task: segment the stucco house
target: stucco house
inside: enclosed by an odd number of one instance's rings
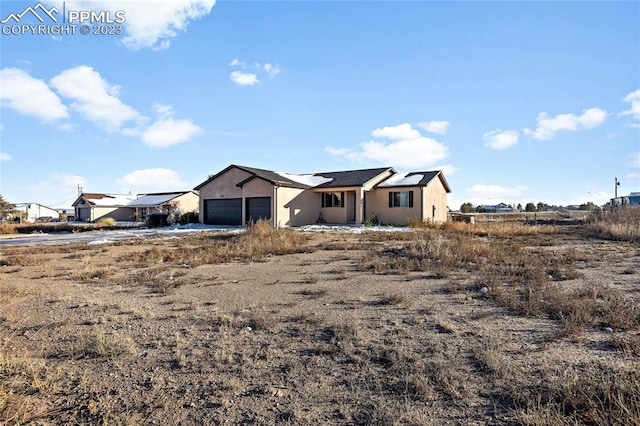
[[[332,224],[361,224],[368,218],[377,217],[380,222],[406,225],[411,218],[419,218],[433,222],[447,221],[447,195],[451,190],[441,171],[398,173],[391,167],[306,174],[291,174],[238,165],[231,165],[194,188],[200,195],[199,213],[201,223],[221,225],[242,225],[261,218],[269,220],[276,227],[298,226],[316,223],[320,220]]]
[[[108,217],[118,221],[135,221],[135,208],[127,206],[137,198],[133,195],[92,193],[81,193],[72,205],[75,211],[75,221],[92,222]]]
[[[155,213],[165,213],[169,215],[178,215],[190,212],[194,212],[198,211],[199,199],[197,192],[193,191],[183,191],[179,192],[165,192],[159,193],[139,194],[136,199],[126,205],[135,209],[135,216],[137,221],[143,221],[147,215]]]

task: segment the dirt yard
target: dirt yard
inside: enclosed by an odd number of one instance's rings
[[[135,240],[110,244],[3,248],[0,257],[0,424],[91,424],[128,425],[247,424],[358,424],[473,425],[640,424],[640,252],[637,244],[591,238],[578,227],[527,227],[481,232],[467,228],[396,233],[306,233],[263,229],[254,235],[205,234],[178,238]]]

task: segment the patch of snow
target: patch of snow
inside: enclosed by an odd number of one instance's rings
[[[125,206],[130,202],[135,200],[135,195],[114,195],[110,194],[110,195],[104,198],[96,199],[98,198],[88,198],[89,201],[97,206],[103,206],[107,207],[114,206]]]
[[[96,245],[112,243],[114,241],[107,239],[102,239],[98,240],[90,241],[86,244],[91,245]]]
[[[306,225],[294,228],[295,230],[310,232],[335,232],[359,234],[366,232],[413,232],[413,229],[408,227],[382,226],[372,226],[368,227],[363,225],[341,225],[319,224],[313,225]]]
[[[333,178],[326,178],[321,176],[317,176],[313,174],[294,174],[283,172],[275,172],[285,178],[301,184],[313,187],[329,182],[333,181]]]
[[[393,175],[386,180],[377,186],[382,187],[407,186],[418,185],[421,180],[423,179],[424,175],[420,174],[415,174],[408,177],[409,172],[404,172]]]

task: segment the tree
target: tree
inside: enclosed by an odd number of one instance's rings
[[[528,202],[525,207],[525,211],[530,212],[536,212],[537,210],[536,205],[532,202]]]
[[[473,212],[473,205],[469,202],[465,202],[467,203],[463,203],[460,208],[461,213],[469,213]]]
[[[592,211],[596,209],[596,205],[593,202],[589,201],[589,202],[582,204],[579,207],[580,210],[583,210]]]
[[[517,210],[521,211],[522,209],[522,205],[519,203],[518,202],[517,209]]]
[[[8,215],[14,212],[15,212],[15,205],[5,200],[1,194],[0,196],[0,219],[8,218],[7,217]]]

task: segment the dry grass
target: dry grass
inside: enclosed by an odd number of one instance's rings
[[[307,250],[305,236],[290,229],[272,229],[268,223],[261,220],[252,225],[242,235],[202,235],[187,237],[177,245],[173,247],[154,247],[140,251],[134,251],[123,256],[121,260],[134,266],[166,264],[185,265],[193,267],[208,264],[217,264],[236,261],[261,261],[270,256],[288,254]]]
[[[587,230],[591,234],[600,237],[615,239],[636,241],[640,240],[640,208],[634,207],[626,207],[617,209],[608,210],[591,217],[590,225]]]
[[[580,229],[501,225],[471,228],[458,224],[394,233],[366,233],[362,235],[308,234],[272,229],[259,222],[244,235],[207,235],[102,246],[58,246],[45,253],[37,248],[9,247],[0,258],[0,424],[276,424],[359,424],[640,425],[640,317],[637,275],[619,271],[637,270],[639,252],[629,243],[578,239]]]

